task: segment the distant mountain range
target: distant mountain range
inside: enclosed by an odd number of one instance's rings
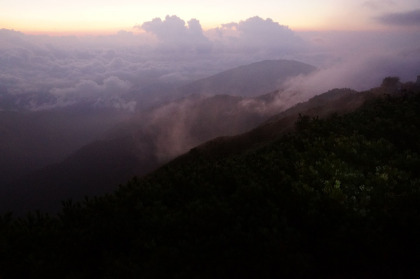
[[[300,75],[306,75],[317,69],[313,66],[292,60],[267,60],[242,66],[219,73],[210,77],[198,80],[181,88],[181,92],[192,94],[226,95],[248,97],[254,97],[274,91],[282,88],[284,82],[293,77]]]

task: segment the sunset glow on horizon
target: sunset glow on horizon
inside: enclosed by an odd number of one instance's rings
[[[41,0],[36,2],[27,0],[3,0],[0,4],[0,28],[35,34],[48,34],[52,35],[63,34],[107,34],[122,30],[131,31],[133,27],[157,17],[163,18],[167,15],[175,15],[187,21],[193,18],[199,20],[203,29],[207,30],[231,22],[238,22],[254,16],[271,19],[294,30],[367,30],[380,29],[382,25],[372,19],[383,14],[403,12],[420,9],[420,2],[411,0],[397,1],[349,1],[325,0],[311,1],[307,0],[297,1],[284,1],[264,0],[256,2],[224,1],[219,0],[198,2],[189,0],[175,1],[158,0],[148,1],[121,0],[61,1]]]

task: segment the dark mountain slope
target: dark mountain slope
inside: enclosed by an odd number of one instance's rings
[[[246,131],[256,126],[268,117],[264,114],[243,109],[240,103],[243,98],[224,95],[205,98],[196,98],[192,101],[188,99],[159,108],[148,114],[143,114],[135,119],[125,127],[118,127],[104,139],[95,141],[79,149],[66,159],[58,164],[54,164],[12,182],[3,196],[8,198],[0,206],[0,210],[15,209],[25,210],[39,208],[46,210],[59,209],[61,199],[70,198],[80,199],[86,195],[96,195],[111,191],[120,183],[126,181],[133,176],[145,174],[195,146],[212,138],[222,135],[232,135]]]
[[[254,145],[259,145],[277,138],[291,131],[295,127],[295,123],[299,120],[300,115],[307,117],[317,117],[324,118],[334,114],[341,114],[350,112],[358,108],[368,101],[378,97],[378,94],[370,91],[360,93],[349,89],[335,89],[314,97],[308,101],[298,104],[272,117],[254,129],[246,133],[229,137],[220,137],[205,143],[195,148],[198,151],[207,154],[211,157],[225,156],[230,153],[240,152],[244,149],[249,148]]]
[[[359,278],[416,278],[420,276],[419,260],[420,250],[420,178],[418,170],[420,163],[420,88],[412,88],[403,93],[372,99],[354,112],[321,119],[299,118],[294,132],[245,148],[240,152],[209,159],[208,154],[195,149],[181,159],[173,161],[145,177],[132,180],[112,194],[78,203],[66,202],[58,217],[48,217],[38,213],[16,221],[7,216],[0,217],[0,275],[6,278],[59,277],[65,274],[74,278]]]
[[[220,137],[196,147],[195,150],[207,155],[209,158],[222,156],[226,156],[232,153],[240,152],[253,146],[257,146],[273,140],[290,132],[295,128],[295,123],[299,120],[307,121],[312,118],[325,118],[334,115],[340,115],[349,113],[374,100],[388,97],[401,95],[418,89],[415,85],[409,82],[405,84],[400,83],[398,78],[394,77],[386,77],[381,86],[362,92],[358,92],[351,89],[334,89],[322,94],[316,96],[305,102],[296,105],[271,117],[262,124],[246,133],[229,137]],[[272,94],[267,94],[257,98],[268,99],[273,98]],[[388,84],[390,79],[394,83]],[[302,120],[300,116],[304,116]]]
[[[358,93],[348,89],[335,89],[291,108],[275,116],[250,132],[238,136],[234,135],[251,129],[265,120],[268,116],[240,105],[244,98],[223,95],[206,98],[195,97],[193,101],[188,99],[159,108],[153,113],[137,119],[138,123],[145,123],[136,130],[129,132],[120,132],[121,136],[115,136],[109,140],[101,140],[85,146],[63,162],[34,173],[13,184],[15,188],[9,188],[7,196],[14,197],[3,202],[2,209],[6,210],[11,208],[20,212],[36,208],[55,211],[59,208],[60,201],[66,198],[72,198],[78,200],[86,195],[96,195],[108,192],[134,175],[143,175],[200,143],[220,135],[233,135],[229,137],[217,138],[195,148],[200,152],[205,153],[210,158],[217,158],[227,154],[240,152],[244,149],[264,143],[291,131],[300,114],[324,117],[336,112],[342,113],[353,110],[378,94],[370,92]],[[270,99],[271,94],[256,99]]]

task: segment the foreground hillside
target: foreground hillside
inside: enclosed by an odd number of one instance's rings
[[[86,200],[81,203],[64,202],[61,212],[54,218],[38,213],[17,220],[5,215],[0,219],[0,275],[5,278],[240,278],[413,278],[419,275],[420,233],[420,89],[410,85],[400,92],[370,101],[354,112],[322,119],[314,117],[301,116],[295,125],[296,131],[246,146],[242,145],[236,152],[219,152],[219,156],[210,156],[207,145],[197,148],[145,177],[133,180],[121,187],[113,194]],[[217,142],[212,142],[211,148],[217,151]]]

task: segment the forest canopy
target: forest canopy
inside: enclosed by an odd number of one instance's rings
[[[59,214],[52,217],[37,211],[19,219],[5,213],[0,220],[0,275],[4,278],[42,277],[52,278],[281,278],[321,277],[326,278],[400,278],[419,275],[420,233],[420,95],[418,86],[410,85],[391,95],[382,95],[351,113],[324,118],[301,116],[296,123],[295,131],[236,153],[211,158],[198,147],[147,176],[129,181],[112,194],[86,199],[81,202],[65,201]]]

